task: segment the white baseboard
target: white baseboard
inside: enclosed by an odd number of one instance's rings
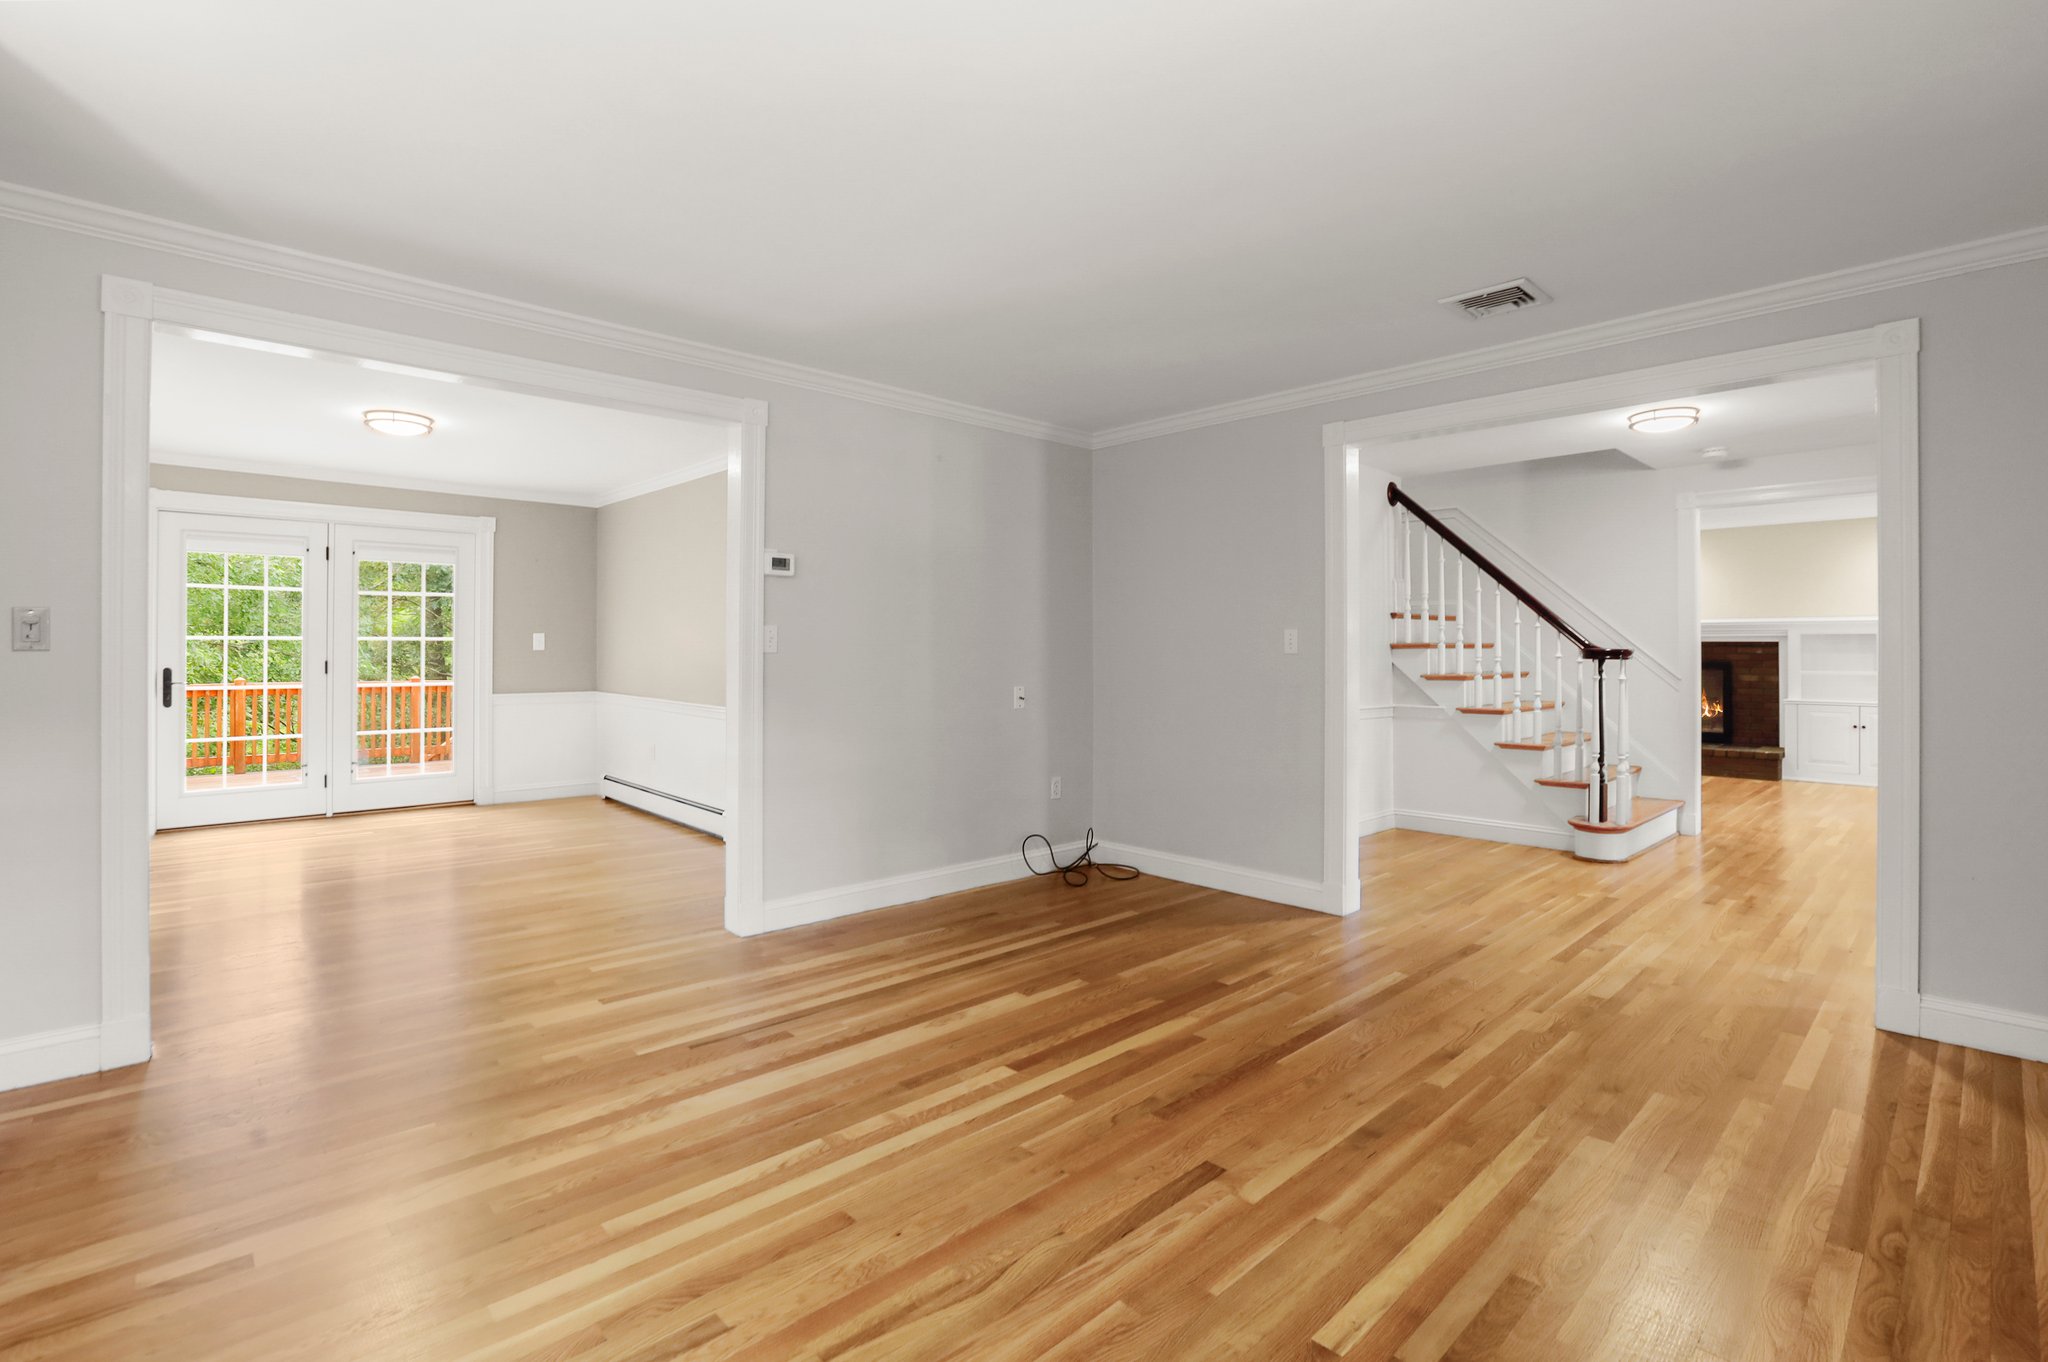
[[[1876,991],[1874,1015],[1875,1025],[1880,1029],[1915,1037],[1920,1036],[1920,995],[1914,990],[1880,984]]]
[[[1919,1035],[1925,1038],[2034,1061],[2048,1062],[2048,1017],[1924,994],[1918,999]]]
[[[597,796],[601,793],[600,782],[581,782],[561,785],[533,785],[514,787],[498,786],[494,803],[510,803]]]
[[[874,880],[834,889],[815,891],[770,901],[765,907],[766,931],[777,931],[1016,880],[1030,874],[1018,852],[1005,855]],[[1055,847],[1055,854],[1062,862],[1081,851],[1080,842]],[[1106,856],[1098,846],[1098,858],[1117,859]]]
[[[24,1087],[97,1072],[101,1069],[101,1028],[95,1024],[41,1032],[0,1041],[0,1091]]]
[[[1097,859],[1128,864],[1149,875],[1309,910],[1334,913],[1331,891],[1325,884],[1206,860],[1120,844],[1098,845]]]
[[[608,779],[600,781],[595,792],[608,799],[683,825],[723,838],[725,834],[725,820],[723,814],[701,809],[670,796]]]
[[[1559,850],[1572,850],[1573,841],[1570,829],[1564,826],[1555,827],[1409,810],[1398,810],[1393,814],[1394,826],[1404,829],[1451,836]]]
[[[1396,812],[1389,810],[1362,818],[1359,827],[1358,834],[1361,838],[1393,829],[1398,826]]]

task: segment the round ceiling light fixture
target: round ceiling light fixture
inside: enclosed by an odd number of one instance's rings
[[[435,427],[435,419],[422,414],[392,409],[373,409],[362,412],[362,423],[373,432],[380,435],[398,438],[408,438],[430,435]]]
[[[1709,460],[1724,459],[1728,457],[1729,451],[1726,446],[1716,445],[1702,448],[1700,452],[1702,458]]]
[[[1626,420],[1631,432],[1641,434],[1666,433],[1683,429],[1695,424],[1700,418],[1700,409],[1695,406],[1673,406],[1648,409],[1631,414]]]

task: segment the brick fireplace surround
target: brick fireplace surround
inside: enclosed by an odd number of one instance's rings
[[[1702,773],[1773,781],[1781,779],[1784,750],[1781,744],[1780,647],[1777,642],[1738,642],[1702,641],[1702,660],[1729,663],[1732,725],[1727,744],[1702,744]]]

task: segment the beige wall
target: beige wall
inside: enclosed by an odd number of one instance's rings
[[[725,703],[726,476],[719,473],[600,508],[597,513],[595,688],[607,692],[712,705]]]
[[[595,690],[596,626],[595,620],[597,511],[585,507],[357,485],[152,464],[151,480],[154,487],[205,493],[457,515],[496,517],[493,691],[503,693]],[[546,634],[546,651],[532,651],[531,634]]]
[[[1704,619],[1875,617],[1878,612],[1877,521],[1873,518],[1702,530],[1700,557],[1701,614]]]

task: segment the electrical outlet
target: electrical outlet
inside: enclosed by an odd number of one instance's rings
[[[1289,627],[1283,631],[1283,652],[1290,655],[1299,654],[1299,644],[1298,629]]]
[[[776,626],[769,624],[764,626],[763,633],[763,652],[771,654],[778,652],[778,632]]]
[[[1060,776],[1052,776],[1050,783],[1050,799],[1059,800],[1062,796],[1062,782]]]
[[[1013,709],[1026,709],[1026,691],[1024,686],[1020,684],[1013,688]]]

